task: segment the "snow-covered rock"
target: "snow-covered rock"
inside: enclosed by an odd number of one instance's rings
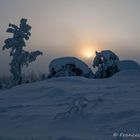
[[[53,77],[57,77],[72,76],[82,76],[91,78],[94,77],[94,76],[91,70],[88,66],[87,64],[86,64],[82,61],[77,58],[73,57],[61,57],[63,58],[59,58],[52,60],[54,61],[51,61],[49,65],[49,69],[50,75],[49,73],[49,78]]]

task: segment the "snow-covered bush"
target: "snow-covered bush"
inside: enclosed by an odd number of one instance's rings
[[[109,50],[103,50],[105,51],[97,52],[96,51],[96,55],[93,62],[93,67],[96,68],[97,66],[97,70],[95,74],[95,78],[105,78],[109,77],[113,75],[117,72],[119,71],[118,64],[120,62],[119,58],[116,54]]]
[[[22,74],[21,70],[24,65],[28,66],[29,64],[30,63],[36,60],[37,56],[42,55],[42,52],[38,51],[33,52],[29,53],[29,52],[24,50],[23,48],[27,46],[26,45],[25,41],[28,40],[31,35],[30,30],[31,30],[31,26],[27,24],[27,19],[22,19],[21,18],[19,28],[17,25],[13,24],[9,24],[9,26],[6,32],[11,33],[13,34],[12,38],[9,38],[4,41],[5,45],[3,46],[3,50],[7,49],[11,49],[10,54],[11,57],[12,55],[12,60],[10,64],[10,70],[13,76],[13,82],[16,86],[16,84],[21,84],[22,80]]]
[[[6,76],[4,75],[0,77],[0,89],[7,89],[12,87],[12,77],[10,76]]]
[[[90,68],[82,61],[74,57],[65,57],[61,58],[58,58],[53,60],[49,65],[49,73],[50,71],[48,78],[57,77],[72,76],[81,76],[91,78],[95,77],[94,76]]]

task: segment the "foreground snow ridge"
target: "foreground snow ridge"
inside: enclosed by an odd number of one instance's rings
[[[140,100],[140,70],[131,70],[125,71],[125,70],[118,73],[111,78],[103,79],[89,79],[82,77],[70,77],[56,78],[31,84],[27,84],[18,86],[11,89],[7,90],[0,91],[0,140],[98,140],[107,140],[122,139],[115,134],[123,133],[134,134],[140,132]],[[123,137],[123,139],[129,139],[127,137]]]

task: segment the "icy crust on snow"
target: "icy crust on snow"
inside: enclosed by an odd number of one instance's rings
[[[82,70],[83,74],[88,74],[89,73],[89,69],[87,64],[86,64],[82,61],[77,58],[73,57],[65,57],[61,58],[57,58],[52,61],[49,66],[49,70],[51,71],[54,67],[55,71],[59,71],[61,68],[67,64],[73,64],[77,67],[75,68],[80,68]]]
[[[106,79],[89,79],[82,77],[67,77],[52,79],[31,84],[25,84],[12,88],[12,89],[0,91],[0,140],[98,140],[114,140],[113,134],[114,132],[121,133],[119,132],[130,133],[135,133],[140,132],[140,87],[140,70],[129,70],[125,71],[119,72],[110,78]],[[124,138],[126,140],[129,138]]]

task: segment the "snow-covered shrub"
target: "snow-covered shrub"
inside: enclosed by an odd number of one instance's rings
[[[118,65],[119,61],[120,61],[118,56],[111,51],[109,50],[103,50],[105,51],[97,52],[96,51],[96,55],[93,62],[93,67],[96,68],[97,66],[97,70],[95,74],[95,78],[105,78],[109,77],[113,75],[117,72],[119,71]]]
[[[7,89],[12,87],[12,77],[10,76],[6,76],[4,75],[0,77],[0,89]]]
[[[33,52],[29,53],[29,52],[24,50],[23,48],[27,46],[26,45],[25,41],[28,40],[31,35],[30,30],[31,30],[31,26],[27,24],[27,19],[22,19],[21,18],[19,28],[17,25],[13,24],[9,24],[9,26],[6,32],[11,33],[13,34],[12,38],[9,38],[4,41],[5,45],[3,46],[3,50],[7,49],[11,49],[10,54],[11,57],[12,55],[12,60],[10,64],[10,70],[13,76],[13,81],[15,85],[17,84],[21,84],[22,80],[22,74],[21,70],[24,65],[28,66],[29,64],[30,63],[36,60],[37,56],[42,55],[42,52],[38,51]]]
[[[74,57],[65,57],[61,58],[58,58],[53,60],[49,65],[49,73],[50,71],[48,78],[57,77],[72,76],[82,76],[90,78],[93,78],[94,76],[90,68],[82,61]]]

